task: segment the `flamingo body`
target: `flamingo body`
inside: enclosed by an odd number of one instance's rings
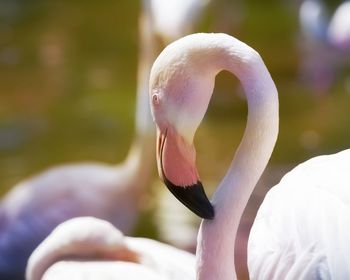
[[[299,165],[283,177],[280,183],[269,191],[260,208],[251,230],[248,246],[248,260],[249,272],[252,279],[347,279],[350,274],[350,238],[347,227],[350,223],[350,175],[349,171],[350,161],[350,149],[335,154],[315,157]]]
[[[191,254],[153,240],[142,238],[125,237],[121,232],[108,222],[90,217],[81,217],[66,221],[58,226],[40,245],[33,253],[28,261],[27,274],[27,280],[38,280],[42,277],[47,280],[62,279],[97,279],[127,279],[147,279],[151,280],[166,279],[172,280],[183,279],[194,279],[194,256]]]
[[[103,261],[105,262],[97,261],[88,261],[80,262],[79,265],[74,261],[60,261],[48,269],[41,280],[62,280],[66,279],[75,280],[94,280],[98,279],[105,280],[135,279],[154,280],[160,280],[164,279],[154,273],[151,269],[132,263],[112,261]]]

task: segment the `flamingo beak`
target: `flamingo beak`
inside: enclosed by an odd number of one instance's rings
[[[199,180],[199,176],[195,164],[196,153],[193,145],[189,143],[171,127],[167,127],[163,132],[158,129],[157,136],[157,162],[159,175],[162,179],[167,187],[174,196],[182,203],[194,213],[200,217],[206,219],[214,219],[214,209],[206,195],[202,185]]]

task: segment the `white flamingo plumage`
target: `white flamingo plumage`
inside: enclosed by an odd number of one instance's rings
[[[248,246],[248,261],[250,276],[254,279],[347,279],[350,275],[350,241],[347,227],[350,223],[350,190],[349,186],[350,178],[349,170],[350,162],[350,149],[334,154],[315,157],[299,165],[283,177],[279,184],[273,187],[268,193],[259,209],[249,237]]]
[[[69,279],[73,280],[88,279],[145,279],[149,280],[172,279],[194,279],[194,256],[191,254],[153,240],[141,238],[126,237],[109,222],[90,217],[81,217],[69,220],[61,224],[38,246],[29,259],[26,274],[26,280],[50,280]]]

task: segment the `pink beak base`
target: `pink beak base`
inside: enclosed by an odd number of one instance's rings
[[[182,203],[194,213],[200,217],[206,219],[213,219],[215,215],[214,209],[208,198],[200,181],[197,170],[195,166],[195,150],[193,146],[188,144],[179,134],[170,129],[167,129],[164,134],[158,131],[157,152],[157,159],[159,175],[163,180],[165,184],[172,194]]]

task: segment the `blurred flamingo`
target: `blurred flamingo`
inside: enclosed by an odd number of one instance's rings
[[[152,69],[150,84],[152,104],[152,111],[157,127],[157,159],[159,175],[172,193],[185,205],[195,213],[203,218],[198,236],[197,255],[197,279],[236,279],[234,251],[238,226],[246,204],[272,153],[278,133],[278,96],[276,88],[266,67],[258,53],[243,43],[225,34],[195,34],[184,38],[168,46],[157,59]],[[346,150],[333,155],[316,157],[300,165],[290,172],[269,192],[260,208],[251,232],[248,249],[248,266],[251,279],[347,279],[350,274],[350,237],[346,226],[350,224],[350,195],[349,182],[350,150]],[[193,144],[194,134],[206,111],[214,86],[214,76],[222,70],[227,70],[236,75],[242,83],[248,101],[248,113],[247,124],[243,137],[228,171],[215,192],[211,204],[206,197],[195,164],[196,153]]]
[[[52,168],[17,184],[2,200],[0,206],[0,279],[23,279],[26,263],[31,253],[50,232],[59,224],[70,218],[81,216],[93,216],[108,220],[124,232],[128,233],[132,231],[135,226],[143,197],[145,187],[150,184],[150,177],[153,165],[155,131],[149,108],[148,93],[149,72],[155,56],[155,51],[149,38],[150,34],[140,30],[141,48],[139,58],[137,99],[135,123],[136,127],[135,136],[129,152],[124,162],[118,165],[90,162],[64,165]],[[147,30],[146,22],[140,25]]]
[[[350,12],[350,1],[346,1],[339,5],[333,15],[331,21],[330,19],[329,26],[327,32],[328,39],[331,44],[335,47],[341,49],[345,49],[350,50],[350,16],[349,18]]]
[[[158,0],[143,0],[143,8],[145,13],[149,16],[153,33],[161,38],[162,42],[167,45],[171,42],[183,36],[194,32],[195,27],[202,15],[210,0],[170,0],[166,1]]]
[[[144,279],[149,280],[174,279],[195,279],[194,259],[193,255],[153,240],[141,238],[124,237],[121,232],[108,222],[91,217],[79,217],[67,221],[61,224],[38,246],[29,259],[26,274],[26,280],[38,280],[69,279],[73,280],[84,279]]]
[[[350,1],[345,1],[338,6],[332,16],[329,18],[329,13],[325,4],[322,0],[304,0],[300,7],[299,14],[300,23],[303,33],[308,37],[319,42],[329,45],[339,50],[344,49],[350,49],[350,21],[349,17],[350,11]]]
[[[304,53],[302,64],[302,76],[306,78],[317,93],[323,93],[328,92],[329,88],[333,84],[336,77],[336,70],[341,67],[350,63],[349,57],[350,49],[350,22],[349,18],[350,10],[350,1],[345,1],[339,5],[331,17],[329,15],[329,11],[323,0],[306,0],[302,2],[299,11],[299,17],[303,38],[302,43],[302,50]]]

